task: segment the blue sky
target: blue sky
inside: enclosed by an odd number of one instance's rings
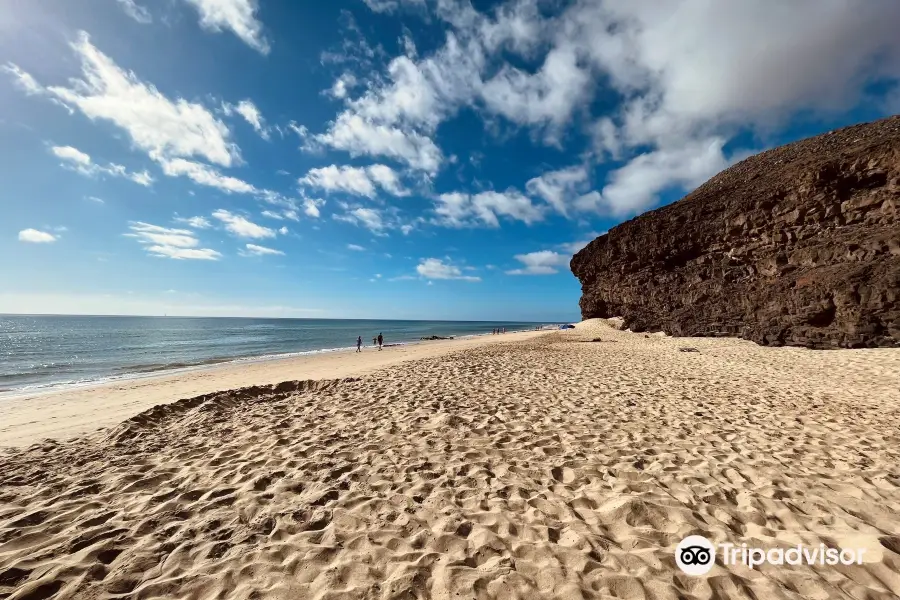
[[[567,268],[571,253],[619,222],[679,198],[726,166],[761,149],[899,111],[900,4],[892,0],[757,1],[752,3],[517,0],[499,3],[459,0],[339,0],[323,3],[268,0],[42,0],[15,3],[0,13],[0,139],[2,186],[0,190],[0,312],[376,318],[558,320],[577,318],[580,287]]]

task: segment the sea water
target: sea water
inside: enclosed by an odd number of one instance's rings
[[[494,328],[503,327],[510,331],[535,329],[537,323],[517,322],[417,321],[385,320],[285,319],[92,316],[38,316],[0,315],[0,393],[37,391],[54,386],[88,384],[110,379],[139,376],[162,371],[233,361],[257,360],[354,348],[357,336],[362,336],[364,346],[372,346],[372,338],[382,333],[386,343],[414,343],[423,337],[489,334]]]

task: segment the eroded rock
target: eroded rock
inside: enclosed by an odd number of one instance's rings
[[[673,335],[708,336],[739,336],[766,345],[796,345],[814,348],[900,346],[900,115],[884,120],[841,129],[758,154],[727,169],[678,202],[644,214],[609,230],[574,256],[570,268],[582,283],[581,311],[584,319],[623,316],[627,327],[634,331],[662,330]]]

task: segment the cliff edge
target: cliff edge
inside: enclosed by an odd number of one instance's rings
[[[661,330],[673,335],[700,336],[738,336],[766,345],[794,345],[815,348],[900,347],[900,115],[883,120],[844,128],[757,154],[722,172],[679,201],[622,223],[586,246],[571,259],[571,270],[582,284],[581,310],[583,318],[622,316],[633,331]]]

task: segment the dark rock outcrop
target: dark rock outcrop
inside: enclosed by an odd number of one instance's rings
[[[679,201],[616,226],[573,256],[571,270],[582,283],[581,311],[583,318],[622,316],[633,331],[662,330],[673,335],[738,336],[766,345],[795,345],[815,348],[900,347],[900,116],[845,128],[758,154],[727,169]]]

